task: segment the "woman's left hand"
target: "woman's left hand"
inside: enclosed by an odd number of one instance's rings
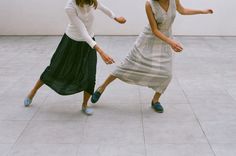
[[[114,18],[115,20],[116,21],[121,24],[122,24],[126,23],[126,19],[123,17],[116,17]]]
[[[207,10],[203,10],[202,13],[205,14],[213,14],[215,12],[211,9],[205,9]]]

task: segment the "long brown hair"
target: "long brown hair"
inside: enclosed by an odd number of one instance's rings
[[[94,6],[92,7],[97,8],[98,4],[97,0],[75,0],[77,5],[81,7],[83,7],[85,5]]]

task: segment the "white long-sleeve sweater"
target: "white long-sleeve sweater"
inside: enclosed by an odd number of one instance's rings
[[[65,8],[65,10],[70,22],[67,27],[66,32],[67,36],[74,40],[79,41],[84,41],[88,43],[93,49],[96,44],[96,42],[92,39],[94,36],[93,28],[94,14],[95,9],[93,6],[85,5],[83,6],[85,7],[81,7],[76,4],[75,0],[69,0]],[[101,10],[104,13],[111,18],[115,19],[115,14],[109,9],[102,4],[103,3],[98,2],[98,4],[97,9]]]

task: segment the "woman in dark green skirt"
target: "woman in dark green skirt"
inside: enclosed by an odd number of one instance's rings
[[[125,18],[121,17],[115,17],[114,13],[102,4],[96,0],[69,0],[65,8],[67,14],[70,22],[64,35],[57,49],[52,58],[49,66],[45,70],[42,74],[40,78],[37,82],[34,87],[25,99],[23,104],[27,107],[30,106],[35,95],[38,90],[41,86],[45,84],[61,95],[70,95],[78,93],[84,91],[82,110],[86,115],[91,115],[94,111],[86,106],[91,95],[94,91],[96,75],[97,51],[101,57],[106,64],[111,64],[115,61],[105,53],[98,45],[95,41],[94,36],[92,29],[93,22],[94,16],[94,11],[98,9],[114,20],[121,24],[126,22]]]

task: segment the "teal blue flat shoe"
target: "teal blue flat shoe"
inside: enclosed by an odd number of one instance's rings
[[[164,109],[160,103],[161,102],[153,103],[152,101],[152,107],[155,111],[159,113],[163,113],[164,111]]]
[[[32,101],[33,100],[27,97],[24,99],[24,105],[25,107],[29,107],[31,105]]]
[[[85,107],[87,108],[82,107],[82,112],[87,115],[89,116],[93,115],[93,109],[89,108]]]
[[[101,93],[97,90],[92,94],[91,101],[92,103],[96,103],[100,98],[102,94],[103,93]]]

